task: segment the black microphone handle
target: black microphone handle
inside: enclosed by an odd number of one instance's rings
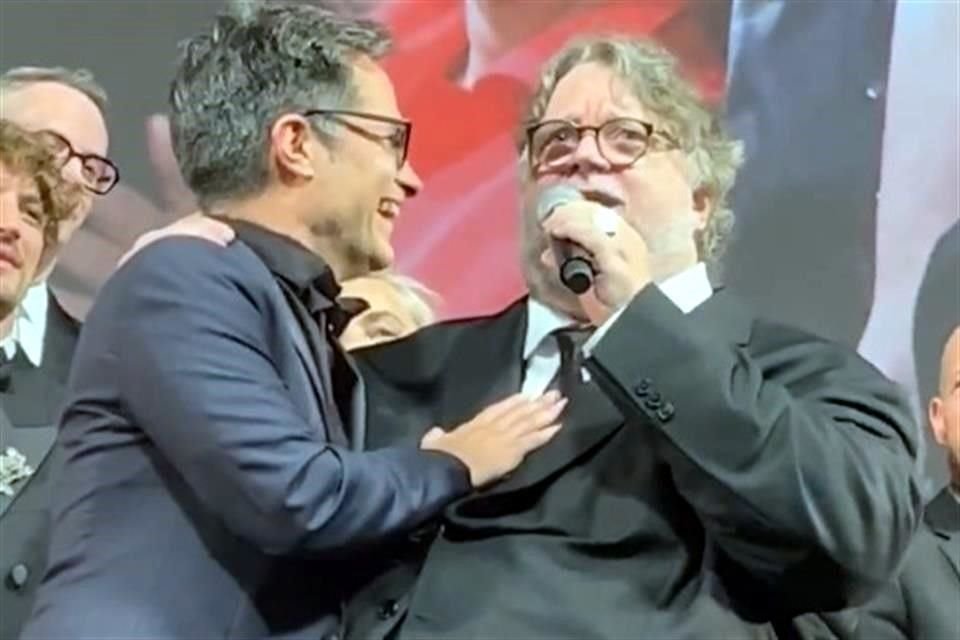
[[[585,250],[573,243],[562,240],[553,240],[553,251],[560,264],[560,280],[569,290],[578,295],[584,294],[593,286],[594,270],[588,254]]]

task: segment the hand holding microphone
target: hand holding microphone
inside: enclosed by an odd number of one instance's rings
[[[647,246],[638,231],[625,221],[612,209],[586,199],[579,190],[567,185],[558,185],[545,190],[538,201],[537,214],[544,232],[551,238],[551,249],[543,256],[547,263],[555,262],[562,282],[580,297],[584,310],[593,322],[599,325],[611,314],[631,300],[636,293],[652,281]]]

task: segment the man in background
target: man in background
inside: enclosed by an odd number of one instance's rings
[[[82,197],[80,187],[62,176],[63,158],[59,140],[51,134],[28,132],[5,118],[0,121],[0,460],[0,567],[4,584],[0,592],[0,639],[16,639],[27,616],[45,563],[50,482],[57,465],[53,463],[57,413],[63,386],[49,371],[32,365],[13,332],[24,297],[40,274],[55,260],[60,240],[60,225],[68,225]]]
[[[928,406],[928,419],[933,438],[945,452],[950,472],[950,481],[925,508],[925,525],[915,537],[897,579],[889,584],[877,598],[864,607],[861,612],[857,635],[864,640],[883,639],[955,638],[960,636],[960,614],[956,608],[960,598],[960,325],[955,325],[942,349],[938,389]]]
[[[106,93],[88,70],[63,68],[19,67],[7,71],[0,78],[0,108],[4,117],[30,131],[47,131],[58,137],[58,153],[62,153],[65,177],[83,187],[85,192],[70,220],[61,225],[57,246],[58,254],[90,214],[94,198],[110,193],[120,177],[116,166],[107,156],[109,139],[105,121]],[[57,381],[65,382],[78,332],[75,312],[69,312],[51,291],[46,280],[58,262],[55,254],[21,302],[12,331],[12,339],[18,343],[30,365],[49,371]],[[96,246],[87,248],[92,254],[97,252]]]
[[[108,137],[104,117],[107,98],[103,89],[88,71],[63,68],[19,67],[0,75],[0,111],[5,119],[28,131],[42,133],[66,181],[81,189],[71,201],[75,209],[56,224],[57,235],[45,244],[45,257],[39,269],[28,281],[29,286],[6,321],[4,339],[11,382],[4,394],[4,408],[18,435],[30,434],[32,440],[25,461],[36,471],[17,486],[16,507],[0,516],[3,550],[0,560],[3,638],[12,637],[5,632],[19,628],[24,622],[44,568],[49,521],[46,512],[60,464],[59,451],[54,447],[56,422],[65,397],[65,387],[80,326],[49,287],[49,276],[62,252],[88,216],[94,199],[110,191],[118,179],[117,169],[107,156]]]
[[[345,349],[350,350],[402,338],[436,321],[436,307],[439,301],[438,295],[414,279],[391,271],[378,271],[365,276],[349,279],[342,283],[341,301],[346,305],[350,301],[357,305],[357,314],[352,317],[339,339]]]

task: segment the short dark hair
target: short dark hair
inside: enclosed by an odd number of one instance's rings
[[[353,61],[359,54],[379,59],[391,46],[387,30],[372,21],[351,18],[314,5],[282,3],[245,3],[219,15],[210,32],[193,37],[182,44],[182,57],[170,90],[171,126],[174,149],[181,171],[202,206],[256,193],[265,188],[269,175],[267,163],[268,134],[271,124],[280,116],[293,111],[348,106],[356,98],[353,83]]]

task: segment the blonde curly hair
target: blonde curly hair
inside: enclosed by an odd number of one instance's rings
[[[697,89],[680,75],[676,58],[660,45],[650,40],[626,36],[594,36],[572,41],[555,55],[546,65],[530,104],[523,126],[541,120],[558,82],[576,66],[591,62],[598,63],[613,69],[645,107],[661,119],[660,126],[675,139],[686,154],[694,183],[699,188],[705,189],[713,199],[714,208],[705,227],[696,238],[699,258],[716,270],[732,230],[734,215],[728,204],[728,196],[743,158],[742,144],[729,135],[717,117],[705,104]],[[524,171],[528,174],[526,138],[521,130],[517,143]]]

